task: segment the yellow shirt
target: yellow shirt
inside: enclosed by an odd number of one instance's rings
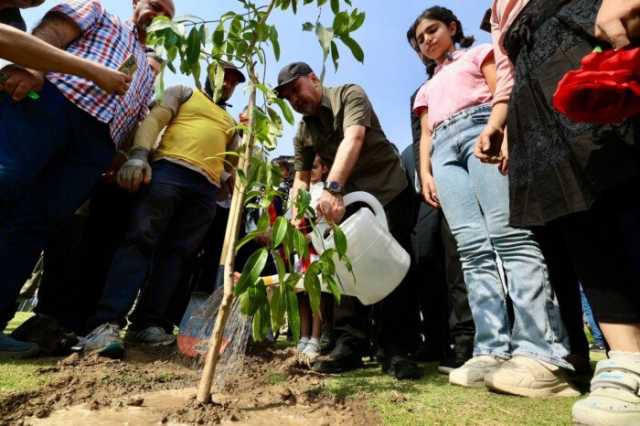
[[[153,161],[164,159],[178,163],[205,175],[209,181],[219,186],[221,175],[224,169],[224,153],[231,144],[235,135],[233,128],[237,125],[229,113],[215,103],[199,90],[193,90],[192,96],[184,103],[180,107],[176,115],[167,128],[153,157]]]

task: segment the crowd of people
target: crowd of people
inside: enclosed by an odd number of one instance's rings
[[[409,97],[413,142],[401,154],[386,135],[365,89],[353,83],[326,88],[309,65],[299,61],[283,67],[278,76],[275,92],[303,116],[293,143],[290,199],[308,190],[318,215],[337,224],[356,211],[344,205],[343,194],[366,190],[383,204],[391,234],[412,257],[409,272],[391,294],[371,308],[346,295],[337,303],[323,297],[320,312],[312,312],[307,297],[299,296],[302,336],[296,348],[316,373],[340,373],[363,367],[365,356],[379,361],[383,372],[401,380],[422,378],[421,361],[437,362],[451,384],[534,398],[579,396],[574,377],[592,373],[590,394],[573,405],[573,420],[582,425],[640,425],[640,269],[640,200],[632,195],[640,179],[638,124],[634,118],[607,124],[576,123],[552,108],[552,98],[560,79],[598,45],[622,50],[637,41],[631,24],[640,13],[640,0],[494,0],[482,27],[492,32],[493,44],[475,44],[452,9],[429,6],[406,31],[407,40],[426,72],[426,81]],[[180,85],[168,88],[161,99],[153,104],[154,80],[162,61],[145,47],[146,29],[156,16],[174,17],[173,0],[134,0],[132,20],[124,22],[95,0],[65,0],[47,12],[31,34],[26,34],[19,8],[41,5],[42,0],[0,0],[0,57],[9,62],[0,64],[0,178],[0,325],[2,329],[15,314],[17,295],[41,256],[43,272],[34,316],[9,335],[0,332],[0,358],[16,358],[59,353],[78,343],[85,351],[112,357],[124,356],[124,339],[151,345],[169,345],[175,341],[173,330],[185,310],[190,291],[196,288],[212,293],[234,181],[234,162],[224,154],[238,146],[237,123],[224,108],[245,75],[234,65],[225,62],[222,95],[216,100],[208,79],[203,90]],[[583,319],[583,306],[596,341],[591,345],[608,353],[592,372]],[[293,204],[279,203],[295,226],[306,229]],[[295,268],[303,272],[310,259],[297,259]]]

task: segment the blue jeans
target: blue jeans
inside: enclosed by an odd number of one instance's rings
[[[601,347],[605,347],[605,341],[601,330],[598,324],[595,319],[591,306],[582,286],[580,284],[580,292],[583,316],[591,330],[592,337],[594,343]]]
[[[70,217],[90,195],[101,176],[111,163],[115,149],[110,137],[108,125],[100,122],[68,101],[53,85],[47,82],[42,89],[40,99],[15,102],[4,94],[0,94],[0,270],[2,274],[0,281],[0,331],[15,313],[15,302],[20,289],[31,272],[44,246],[50,232],[62,221]]]
[[[499,173],[496,166],[481,163],[473,154],[474,145],[490,114],[490,106],[482,105],[462,111],[438,126],[433,136],[432,167],[438,195],[445,215],[457,243],[469,296],[469,301],[476,327],[474,355],[491,355],[506,359],[516,355],[528,356],[566,368],[572,368],[563,358],[569,354],[568,337],[560,316],[557,300],[549,282],[546,264],[540,249],[529,230],[509,226],[508,178]],[[499,275],[495,252],[502,260],[507,281],[508,295],[504,291]],[[512,300],[515,317],[511,328],[507,310],[506,297]]]
[[[166,312],[184,270],[185,264],[198,250],[215,216],[217,187],[200,174],[185,167],[161,159],[152,165],[153,171],[151,184],[142,190],[132,209],[131,219],[122,244],[116,251],[108,274],[104,291],[96,313],[89,321],[88,328],[92,329],[106,322],[125,324],[125,317],[133,305],[139,290],[143,290],[132,318],[132,325],[138,329],[153,325],[162,325],[165,321]],[[145,287],[147,274],[149,278]]]

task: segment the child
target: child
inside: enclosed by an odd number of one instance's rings
[[[491,45],[472,46],[474,38],[465,36],[459,20],[450,10],[442,7],[431,7],[421,14],[411,28],[420,55],[426,60],[431,78],[419,91],[414,104],[414,111],[421,117],[420,168],[423,196],[428,203],[435,207],[441,206],[457,242],[469,295],[469,300],[476,327],[473,358],[450,373],[449,383],[468,387],[487,386],[494,390],[505,390],[525,396],[578,396],[564,376],[563,369],[572,367],[563,359],[569,354],[567,335],[561,320],[556,298],[550,286],[543,256],[530,231],[509,226],[508,180],[494,167],[482,164],[473,154],[474,145],[485,125],[490,124],[491,103],[495,89],[496,69]],[[498,253],[504,265],[515,316],[513,327],[509,324],[506,296],[501,283],[494,249]],[[469,49],[458,49],[456,45]]]
[[[309,300],[307,294],[302,294],[299,298],[299,306],[301,333],[301,338],[297,346],[298,352],[310,363],[314,362],[316,358],[320,355],[320,341],[322,326],[322,318],[320,314],[312,312]],[[312,167],[309,192],[311,196],[311,206],[315,208],[324,188],[324,180],[329,172],[329,168],[322,160],[319,156],[316,156]],[[304,272],[310,263],[318,258],[311,246],[309,258],[301,259],[298,263],[298,269]],[[321,313],[324,303],[321,303]]]

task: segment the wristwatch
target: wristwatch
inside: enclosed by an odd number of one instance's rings
[[[334,195],[343,195],[344,193],[344,189],[343,185],[338,182],[334,181],[326,181],[324,184],[324,189],[328,191],[330,193]]]

